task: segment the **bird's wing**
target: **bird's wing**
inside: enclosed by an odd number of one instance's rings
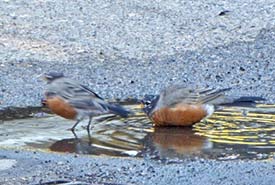
[[[54,93],[65,99],[77,98],[81,97],[85,99],[86,98],[98,99],[103,100],[100,96],[87,87],[78,83],[78,82],[72,80],[67,78],[60,78],[62,79],[58,79],[49,84],[48,85],[46,92],[49,92]]]
[[[204,103],[213,104],[220,103],[224,97],[224,92],[230,89],[230,88],[226,89],[216,90],[211,88],[207,89],[198,89],[200,88],[192,89],[181,86],[171,86],[173,87],[169,87],[161,92],[159,101],[157,106],[155,107],[161,107],[166,106],[171,107],[175,105],[180,103],[187,104],[206,104]]]
[[[230,90],[232,88],[226,88],[222,89],[218,89],[220,90],[212,89],[211,90],[206,92],[204,91],[200,92],[200,94],[197,100],[198,103],[203,104],[215,104],[213,105],[221,104],[221,103],[229,101],[229,97],[227,96],[225,96],[225,92]]]
[[[102,100],[104,99],[102,98],[97,94],[87,87],[83,85],[80,85],[82,90],[89,93],[98,98]]]
[[[109,111],[108,104],[105,102],[99,99],[83,98],[84,97],[80,98],[74,98],[68,99],[68,103],[74,107],[74,108],[82,110],[85,110],[89,112],[100,113],[105,113]]]
[[[67,78],[60,78],[62,79],[57,79],[52,82],[47,86],[45,94],[47,97],[47,95],[58,96],[71,105],[75,108],[90,111],[101,112],[106,112],[108,109],[108,103],[104,101],[101,97],[92,91],[92,90],[85,86],[80,84],[79,83]]]

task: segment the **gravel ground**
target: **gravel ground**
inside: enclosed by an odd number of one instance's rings
[[[221,162],[199,159],[195,161],[191,161],[187,160],[183,163],[179,164],[165,164],[155,161],[149,161],[132,158],[111,158],[73,155],[69,154],[65,155],[55,154],[48,155],[47,153],[31,152],[26,152],[20,151],[12,152],[0,149],[1,157],[18,161],[9,169],[2,172],[0,168],[0,184],[10,184],[14,185],[21,184],[33,184],[60,180],[75,181],[91,184],[194,184],[198,185],[225,184],[223,185],[237,184],[241,185],[252,184],[270,185],[274,183],[275,179],[274,173],[275,165],[274,161],[263,162],[247,161],[225,161]]]
[[[190,86],[233,87],[231,94],[244,95],[254,95],[266,97],[271,104],[275,102],[275,88],[274,84],[275,72],[275,4],[274,0],[255,1],[245,0],[236,1],[228,0],[218,2],[213,0],[199,1],[124,1],[92,0],[88,1],[80,0],[76,2],[63,0],[56,1],[48,0],[5,0],[0,3],[0,108],[11,106],[23,107],[39,105],[42,94],[44,83],[37,77],[42,73],[50,71],[62,71],[69,76],[82,82],[90,87],[103,97],[110,99],[114,98],[141,97],[145,94],[156,94],[161,89],[169,84],[182,83]],[[36,154],[23,152],[16,153],[3,150],[0,154],[1,158],[10,158],[18,161],[15,168],[0,171],[0,184],[21,184],[63,178],[74,179],[96,183],[110,182],[115,183],[154,184],[158,182],[162,185],[166,182],[188,184],[271,184],[274,180],[274,161],[265,162],[237,161],[222,162],[203,160],[187,161],[183,164],[177,164],[165,165],[150,161],[130,159],[91,157],[76,157],[69,155],[51,155],[37,152]]]
[[[247,95],[257,95],[266,97],[270,102],[274,102],[275,91],[274,80],[275,64],[274,60],[275,46],[275,4],[274,0],[266,1],[223,1],[219,3],[212,0],[198,2],[190,1],[186,2],[178,1],[152,1],[148,2],[138,1],[128,2],[98,1],[82,1],[75,2],[62,0],[58,1],[47,0],[43,1],[35,0],[28,1],[24,0],[12,1],[6,0],[0,4],[0,67],[1,107],[14,106],[39,105],[44,84],[37,76],[48,71],[62,71],[67,75],[88,85],[103,97],[110,98],[140,97],[147,93],[156,94],[161,89],[169,84],[182,83],[188,86],[195,85],[217,87],[215,88],[233,86],[232,94]]]

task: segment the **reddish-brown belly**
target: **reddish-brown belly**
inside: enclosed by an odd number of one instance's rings
[[[67,103],[63,100],[57,97],[53,97],[55,98],[49,98],[46,100],[46,104],[52,112],[62,117],[69,119],[75,119],[77,113],[72,106]]]
[[[168,125],[177,126],[189,126],[200,121],[205,117],[207,116],[207,114],[203,107],[200,105],[177,105],[176,107],[170,108],[162,108],[154,112],[151,118],[154,122],[156,126],[170,126]]]

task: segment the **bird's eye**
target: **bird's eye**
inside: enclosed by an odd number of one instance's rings
[[[145,105],[150,105],[151,103],[151,101],[145,101]]]

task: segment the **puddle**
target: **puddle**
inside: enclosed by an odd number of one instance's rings
[[[41,113],[41,109],[33,109],[34,114],[30,113],[30,108],[28,110],[20,110],[12,109],[16,119],[1,117],[2,121],[0,124],[0,147],[5,148],[17,148],[48,151],[99,155],[122,156],[130,156],[169,161],[180,161],[181,159],[198,157],[210,159],[228,160],[241,159],[251,159],[256,160],[269,159],[273,159],[275,150],[275,105],[258,105],[255,107],[225,107],[221,110],[215,112],[212,116],[205,120],[194,125],[193,128],[169,127],[153,127],[151,122],[144,114],[138,104],[130,103],[124,105],[135,111],[135,115],[125,119],[112,115],[104,115],[93,118],[94,126],[90,136],[85,128],[88,120],[83,121],[77,128],[75,135],[69,130],[75,122],[54,115]]]

